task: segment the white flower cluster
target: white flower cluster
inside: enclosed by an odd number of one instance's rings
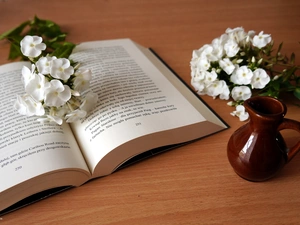
[[[191,84],[200,95],[209,95],[216,99],[217,95],[221,99],[227,100],[231,97],[235,102],[230,105],[238,105],[252,96],[252,89],[262,89],[270,82],[270,78],[264,69],[258,67],[262,60],[256,60],[255,57],[248,58],[252,49],[262,49],[271,42],[271,36],[262,32],[256,35],[254,31],[245,32],[245,31],[241,26],[233,29],[228,28],[223,35],[213,40],[211,44],[207,44],[197,50],[193,50],[192,58],[190,63],[191,69]],[[248,119],[248,115],[241,106],[231,115],[236,115],[242,120]]]
[[[14,106],[18,113],[28,116],[39,116],[38,120],[42,122],[54,122],[61,125],[65,119],[66,122],[74,122],[86,116],[89,111],[94,108],[98,98],[97,94],[93,93],[92,91],[88,91],[92,75],[90,70],[81,70],[76,66],[72,66],[70,61],[65,58],[58,58],[54,56],[40,56],[42,51],[46,49],[46,45],[42,42],[42,38],[37,36],[25,36],[21,42],[21,52],[35,63],[31,64],[31,69],[25,66],[22,69],[22,81],[26,92],[23,96],[18,96]]]

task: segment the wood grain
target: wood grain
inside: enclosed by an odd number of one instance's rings
[[[189,224],[300,224],[299,212],[300,208],[300,155],[296,156],[274,179],[261,183],[254,183],[243,180],[234,173],[227,160],[226,147],[230,135],[243,124],[229,114],[232,110],[224,101],[203,96],[204,100],[232,127],[228,130],[206,138],[189,145],[168,152],[134,165],[109,176],[91,181],[81,187],[72,189],[4,216],[0,219],[0,224],[107,224],[111,225],[122,224],[162,224],[166,225]],[[284,42],[282,51],[289,56],[293,52],[300,57],[299,39],[300,35],[300,1],[294,0],[284,1],[278,0],[268,1],[254,0],[250,1],[196,0],[85,0],[53,0],[49,1],[37,0],[0,0],[0,33],[6,31],[37,14],[40,18],[53,20],[61,25],[62,29],[69,33],[69,41],[79,43],[84,41],[121,38],[130,38],[142,45],[153,48],[189,85],[190,81],[190,71],[189,64],[193,50],[211,42],[213,38],[220,36],[229,27],[243,26],[247,30],[264,31],[271,34],[276,44]],[[287,118],[300,120],[299,109],[295,104],[300,102],[287,95],[284,99],[288,106]],[[6,64],[9,47],[8,42],[0,41],[0,64]],[[287,141],[291,145],[300,139],[300,134],[285,130],[284,135]],[[295,58],[299,65],[300,58]]]

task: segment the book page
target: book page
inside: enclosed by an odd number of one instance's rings
[[[129,142],[140,137],[147,137],[148,135],[159,134],[165,131],[172,130],[207,121],[185,98],[151,62],[146,57],[132,41],[128,39],[116,40],[84,43],[77,46],[71,57],[76,61],[81,62],[81,67],[91,69],[93,74],[93,80],[90,88],[99,95],[99,101],[97,107],[87,118],[72,126],[74,132],[92,172],[100,160],[112,150]],[[151,141],[145,142],[141,146],[135,145],[129,147],[146,149],[148,147],[158,147],[162,144],[167,145],[189,140],[181,139],[180,136],[184,136],[176,131],[177,135],[162,136],[158,135]],[[191,138],[195,138],[199,136],[191,134]],[[116,157],[122,158],[122,153]],[[124,151],[133,151],[131,148]]]
[[[74,175],[73,180],[73,185],[77,185],[81,184],[89,178],[89,171],[87,167],[76,142],[68,125],[59,126],[52,124],[42,124],[36,121],[36,117],[27,117],[20,115],[15,111],[13,106],[17,94],[23,95],[24,89],[21,79],[21,69],[23,65],[29,66],[29,64],[18,62],[0,66],[0,95],[1,99],[0,104],[0,175],[1,179],[0,186],[0,193],[14,186],[38,176],[49,173],[54,173],[64,170],[74,171],[78,176],[78,180]],[[66,185],[62,179],[56,183],[53,180],[50,188],[61,182],[62,185]],[[38,187],[39,181],[30,180],[35,184],[34,187]],[[0,194],[0,202],[3,202],[2,196]],[[28,189],[34,189],[29,185]],[[26,192],[23,187],[22,192]]]

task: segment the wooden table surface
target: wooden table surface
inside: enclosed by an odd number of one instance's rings
[[[157,156],[117,172],[107,177],[94,180],[80,187],[69,190],[4,216],[0,220],[0,224],[130,224],[135,225],[150,224],[300,224],[300,155],[296,156],[275,178],[266,182],[256,183],[246,181],[237,176],[229,164],[226,153],[227,142],[232,133],[244,123],[228,114],[233,110],[224,101],[205,96],[202,98],[230,125],[230,129],[188,145]],[[35,16],[56,21],[68,35],[68,40],[77,43],[85,41],[121,38],[130,38],[142,45],[153,48],[189,85],[190,81],[190,69],[189,64],[192,52],[224,33],[225,29],[242,26],[247,30],[263,31],[272,35],[276,44],[284,42],[282,53],[289,54],[295,51],[297,64],[300,64],[300,1],[296,0],[283,1],[279,0],[268,1],[258,0],[247,1],[199,0],[65,0],[0,0],[0,34]],[[285,98],[288,108],[287,118],[300,120],[299,107],[295,106],[293,98]],[[0,64],[7,63],[9,44],[0,40]],[[287,142],[291,145],[300,139],[300,134],[289,131],[284,133]]]

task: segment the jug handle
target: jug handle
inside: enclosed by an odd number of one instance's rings
[[[281,124],[279,125],[278,130],[279,131],[285,129],[290,129],[295,130],[300,133],[300,122],[299,122],[295,120],[284,118]],[[287,162],[289,162],[300,150],[300,141],[297,143],[292,147],[290,149],[287,154]]]

